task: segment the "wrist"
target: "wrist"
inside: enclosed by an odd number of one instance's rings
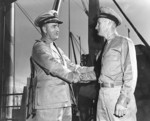
[[[120,95],[118,99],[117,104],[121,105],[126,108],[130,101],[130,98],[123,95]]]

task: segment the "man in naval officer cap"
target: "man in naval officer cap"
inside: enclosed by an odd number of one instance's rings
[[[105,38],[104,47],[99,53],[96,58],[98,62],[97,63],[101,62],[101,70],[99,75],[98,82],[100,83],[100,87],[97,108],[97,121],[136,121],[136,115],[137,109],[135,101],[134,93],[137,81],[137,64],[135,51],[135,47],[132,40],[126,37],[119,35],[117,31],[117,26],[121,25],[121,21],[122,21],[119,15],[112,9],[108,7],[100,7],[100,11],[97,17],[97,24],[95,28],[97,30],[97,34],[104,37]]]
[[[33,46],[32,52],[31,61],[34,67],[34,70],[35,74],[33,80],[35,85],[34,86],[33,85],[35,94],[34,95],[34,106],[33,106],[36,111],[35,118],[34,116],[35,121],[72,121],[72,111],[71,104],[75,102],[73,93],[72,89],[70,85],[72,83],[82,82],[86,82],[88,80],[96,80],[96,77],[94,71],[94,67],[82,67],[71,62],[70,60],[64,53],[55,43],[55,42],[59,37],[59,24],[63,24],[61,23],[63,22],[58,19],[58,13],[54,10],[50,10],[50,11],[43,14],[39,16],[35,19],[35,25],[40,28],[42,36],[40,40],[36,40],[35,44]]]

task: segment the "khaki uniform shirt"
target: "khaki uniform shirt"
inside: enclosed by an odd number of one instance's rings
[[[69,59],[63,52],[60,48],[55,48],[53,44],[54,43],[48,44],[43,40],[37,40],[33,47],[32,54],[32,59],[37,63],[34,63],[35,69],[35,75],[34,79],[35,85],[34,84],[35,89],[34,104],[36,109],[42,109],[55,108],[71,106],[71,98],[72,94],[70,89],[69,87],[69,83],[73,83],[75,79],[76,80],[79,79],[79,75],[84,72],[82,80],[83,79],[88,80],[95,78],[96,81],[96,79],[95,74],[93,70],[93,67],[82,67],[71,62]],[[70,72],[74,72],[78,73],[78,74],[71,76],[69,74]]]
[[[101,64],[101,71],[99,79],[99,83],[112,83],[114,84],[120,82],[122,83],[122,87],[120,93],[119,99],[120,103],[124,104],[129,102],[131,96],[134,93],[137,80],[137,63],[136,58],[135,47],[132,41],[128,38],[126,38],[121,36],[117,36],[112,40],[108,40],[103,52]]]

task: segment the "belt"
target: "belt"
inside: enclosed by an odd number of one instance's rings
[[[122,86],[123,83],[121,82],[110,83],[104,82],[105,83],[100,83],[100,87],[109,88],[114,88],[116,86]]]

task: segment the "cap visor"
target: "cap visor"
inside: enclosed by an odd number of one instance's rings
[[[63,22],[58,20],[57,22],[58,24],[62,24]]]

